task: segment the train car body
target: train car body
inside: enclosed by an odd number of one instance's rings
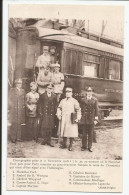
[[[16,32],[13,30],[11,22],[9,22],[9,30],[8,45],[8,88],[11,88],[13,86],[14,78],[15,67],[16,53],[16,44],[17,40],[16,36]]]
[[[42,45],[54,46],[56,47],[56,51],[59,57],[59,62],[61,65],[61,72],[63,72],[65,76],[65,85],[69,85],[73,86],[74,90],[74,94],[75,98],[79,100],[83,96],[85,92],[85,87],[90,86],[94,87],[95,91],[95,95],[98,99],[99,103],[103,116],[107,116],[111,108],[120,107],[122,108],[123,96],[123,49],[121,48],[110,45],[85,38],[64,31],[60,31],[52,29],[48,29],[40,27],[35,27],[34,25],[24,28],[18,31],[17,36],[16,48],[15,73],[15,78],[22,77],[24,81],[24,90],[28,91],[29,82],[34,79],[35,71],[35,66],[38,56],[42,54]]]

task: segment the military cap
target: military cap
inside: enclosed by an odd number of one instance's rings
[[[65,91],[68,92],[72,92],[73,91],[72,87],[66,87]]]
[[[51,46],[50,49],[52,49],[56,50],[56,46]]]
[[[51,89],[55,86],[53,84],[49,84],[48,83],[47,88],[51,88]]]
[[[55,66],[55,64],[50,64],[49,66],[50,68],[54,68]]]
[[[60,69],[60,64],[56,63],[55,65],[54,63],[54,67],[59,67]]]
[[[49,46],[43,46],[43,49],[49,49]]]
[[[47,70],[50,69],[50,65],[47,65],[46,68],[43,68]]]
[[[22,83],[22,79],[21,78],[17,78],[14,83]]]
[[[88,87],[87,86],[86,91],[94,91],[93,87]]]
[[[34,81],[30,83],[30,87],[34,86],[35,85],[36,87],[36,83]]]

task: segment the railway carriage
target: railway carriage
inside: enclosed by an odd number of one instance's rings
[[[101,117],[108,116],[112,108],[122,108],[123,86],[123,48],[122,44],[116,42],[112,40],[108,40],[93,36],[87,38],[78,36],[74,34],[65,31],[43,28],[32,25],[19,30],[18,31],[16,41],[16,52],[15,65],[14,78],[22,77],[24,82],[24,90],[28,91],[29,84],[31,80],[35,79],[36,71],[35,65],[38,58],[38,56],[42,54],[42,45],[55,46],[56,48],[56,53],[59,58],[59,62],[61,65],[61,72],[63,72],[65,76],[65,85],[69,85],[73,86],[74,90],[74,97],[79,100],[83,96],[85,92],[85,87],[91,85],[95,90],[95,95],[98,99],[101,113]]]

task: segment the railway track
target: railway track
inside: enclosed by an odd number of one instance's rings
[[[102,131],[111,130],[122,127],[123,125],[123,120],[121,119],[114,119],[110,120],[102,120],[101,123],[96,125],[94,129],[95,129],[96,133],[98,131]],[[79,137],[74,139],[77,141],[80,141],[81,140],[82,132],[80,128],[79,129]],[[58,138],[52,137],[52,140],[58,140]]]
[[[123,126],[123,120],[121,119],[112,119],[110,120],[102,120],[101,123],[95,126],[95,130],[99,130],[97,129],[101,130],[110,129],[118,128]]]

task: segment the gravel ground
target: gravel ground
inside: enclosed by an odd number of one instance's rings
[[[57,139],[52,139],[52,143],[56,146],[53,149],[49,146],[45,145],[45,146],[41,145],[41,138],[38,143],[33,142],[35,141],[31,141],[17,142],[16,144],[9,142],[8,143],[8,157],[13,158],[49,158],[70,159],[110,159],[114,160],[114,159],[118,160],[122,159],[122,149],[123,135],[122,130],[123,130],[121,121],[106,121],[106,123],[102,123],[101,125],[96,127],[96,131],[97,143],[93,143],[93,151],[91,154],[88,150],[84,151],[81,151],[81,140],[77,138],[74,142],[73,147],[73,151],[68,151],[68,149],[61,149],[59,148],[59,144]]]

